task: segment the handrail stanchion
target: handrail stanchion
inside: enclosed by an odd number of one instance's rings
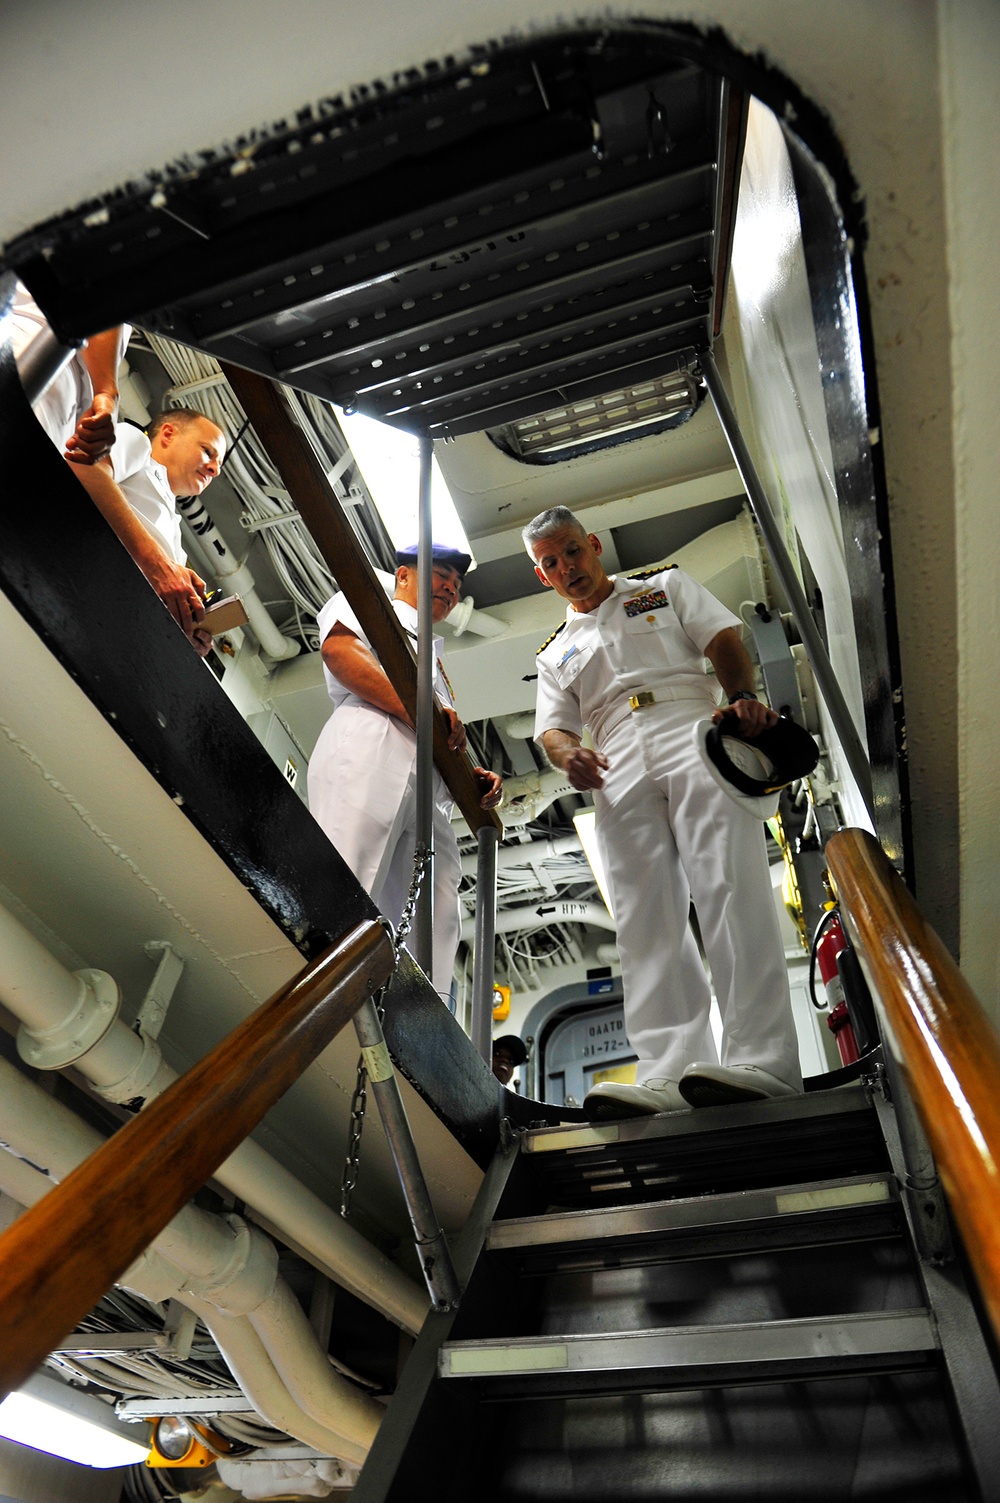
[[[471,1038],[473,1045],[489,1066],[492,1058],[492,1018],[494,979],[494,951],[496,920],[496,891],[498,832],[493,826],[481,826],[477,833],[478,842]]]
[[[417,746],[416,769],[416,854],[423,859],[423,873],[416,914],[416,956],[418,964],[428,977],[432,977],[433,965],[434,890],[434,793],[433,718],[435,663],[434,648],[431,492],[432,440],[426,435],[421,437],[418,506],[418,615],[416,732]]]
[[[355,1028],[384,1130],[396,1168],[413,1230],[417,1251],[431,1300],[437,1310],[449,1309],[459,1301],[460,1289],[448,1245],[434,1209],[412,1135],[398,1083],[386,1045],[375,1001],[367,1000],[354,1016]]]
[[[43,395],[76,353],[76,346],[63,344],[46,324],[31,340],[17,360],[18,375],[29,404],[34,405]]]
[[[741,433],[736,415],[711,352],[705,351],[700,355],[701,367],[718,416],[779,581],[786,595],[811,667],[835,728],[849,766],[873,822],[875,817],[874,799],[869,758],[855,725],[767,498],[752,458]]]

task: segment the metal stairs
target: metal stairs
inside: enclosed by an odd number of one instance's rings
[[[919,1222],[931,1200],[914,1197],[884,1079],[877,1071],[867,1084],[783,1100],[590,1126],[550,1127],[506,1136],[455,1255],[466,1292],[458,1311],[428,1317],[353,1496],[360,1503],[394,1503],[427,1495],[443,1503],[573,1499],[577,1503],[625,1500],[927,1499],[939,1503],[1000,1497],[1000,1396],[994,1367],[956,1258],[937,1268],[918,1250],[929,1242]]]

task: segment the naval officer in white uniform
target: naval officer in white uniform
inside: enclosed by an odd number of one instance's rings
[[[802,1089],[797,1044],[761,824],[735,804],[707,773],[692,735],[699,720],[732,716],[751,737],[778,719],[753,693],[752,665],[739,637],[738,620],[698,583],[674,567],[637,578],[612,578],[601,564],[601,543],[563,506],[537,516],[522,532],[540,580],[568,601],[566,621],[539,652],[536,739],[577,790],[594,792],[597,837],[612,896],[622,966],[626,1030],[639,1059],[636,1086],[603,1081],[589,1093],[585,1105],[592,1118],[648,1114],[699,1105],[795,1094]],[[723,1020],[722,1064],[709,1027],[710,989],[687,916],[693,898]],[[730,705],[721,710],[703,659],[709,659]],[[581,744],[586,726],[596,746]]]
[[[309,809],[355,875],[394,926],[399,922],[412,876],[416,834],[416,739],[412,724],[343,593],[337,593],[318,615],[325,681],[335,709],[320,735],[307,768]],[[460,931],[458,891],[461,871],[457,842],[452,825],[453,802],[440,774],[434,770],[434,935],[432,983],[444,1001],[449,1001]],[[471,561],[469,555],[435,543],[432,607],[435,624],[444,619],[458,602],[464,575]],[[417,648],[417,545],[398,551],[392,609]],[[466,736],[441,659],[442,638],[434,637],[435,695],[449,725],[449,747],[458,754],[465,750]],[[476,767],[484,808],[496,808],[502,799],[499,776]]]
[[[204,581],[186,565],[177,498],[199,496],[220,473],[226,450],[226,436],[203,412],[181,408],[161,412],[153,419],[147,433],[128,423],[118,423],[111,453],[99,463],[108,470],[125,499],[138,529],[148,542],[149,566],[136,559],[199,654],[206,656],[212,646],[212,635],[199,625],[204,616]],[[149,571],[155,564],[159,569],[155,582]]]
[[[209,651],[212,637],[199,626],[204,616],[204,583],[186,565],[176,513],[176,495],[198,494],[218,472],[225,446],[224,436],[203,414],[162,413],[149,431],[153,445],[158,443],[164,422],[186,425],[190,416],[206,424],[215,432],[210,442],[216,459],[211,474],[203,473],[203,465],[179,465],[179,450],[171,457],[175,472],[173,490],[167,479],[163,453],[152,456],[150,440],[132,425],[116,422],[118,410],[118,372],[132,330],[128,324],[95,335],[75,354],[32,408],[42,428],[71,465],[76,476],[171,615],[201,655]],[[24,284],[16,283],[10,309],[13,354],[19,358],[48,324]],[[125,495],[119,480],[130,479],[130,495]],[[188,426],[181,447],[188,445],[191,434]]]

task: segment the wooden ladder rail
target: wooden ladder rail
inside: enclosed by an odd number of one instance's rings
[[[19,1386],[106,1292],[366,1001],[388,980],[393,968],[392,944],[383,925],[367,920],[337,941],[238,1026],[207,1055],[19,1219],[0,1240],[0,1398]]]
[[[866,830],[847,829],[832,837],[825,848],[829,869],[849,936],[863,959],[890,1035],[886,1043],[900,1061],[979,1285],[994,1332],[1000,1339],[1000,1037],[972,990],[875,839]]]
[[[296,420],[286,394],[273,380],[223,361],[221,368],[329,568],[354,611],[381,664],[414,723],[416,718],[416,662],[410,643],[306,435]],[[438,705],[434,706],[434,763],[472,832],[492,826],[502,838],[503,826],[497,813],[480,809],[481,794],[468,757],[449,750],[447,725]]]

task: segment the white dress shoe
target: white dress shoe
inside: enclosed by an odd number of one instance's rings
[[[600,1082],[587,1093],[582,1106],[590,1121],[610,1121],[689,1109],[689,1104],[681,1095],[677,1083],[671,1080],[650,1080],[639,1086],[612,1081]]]
[[[752,1065],[725,1066],[708,1063],[694,1063],[685,1070],[679,1083],[678,1090],[686,1102],[697,1107],[753,1101],[762,1099],[794,1096],[800,1094],[798,1090],[758,1066]]]

